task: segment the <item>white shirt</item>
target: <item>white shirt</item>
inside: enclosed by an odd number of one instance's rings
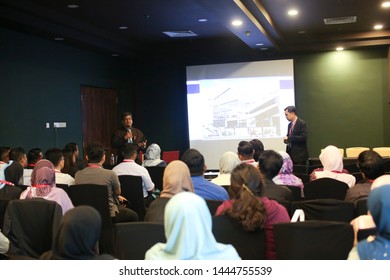
[[[116,166],[112,169],[118,176],[122,175],[126,175],[141,176],[142,178],[142,182],[144,198],[148,196],[148,191],[149,191],[153,190],[155,185],[154,184],[147,169],[144,167],[134,162],[134,160],[127,160],[125,159],[124,161]]]
[[[71,176],[70,175],[65,173],[61,173],[61,171],[57,170],[55,170],[55,180],[56,184],[60,184],[73,185],[75,184],[75,179]]]

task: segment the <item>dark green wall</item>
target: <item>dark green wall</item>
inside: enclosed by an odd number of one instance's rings
[[[44,150],[53,146],[61,147],[68,142],[82,143],[80,100],[80,85],[113,88],[118,90],[118,114],[129,109],[134,114],[134,126],[142,129],[150,142],[158,142],[164,150],[178,149],[184,151],[188,146],[186,104],[186,81],[185,65],[173,62],[153,62],[149,61],[129,62],[122,58],[101,55],[0,28],[0,103],[2,107],[2,116],[0,120],[0,146],[22,146],[27,150],[34,147],[40,147]],[[299,116],[307,121],[309,128],[309,149],[311,157],[317,157],[320,149],[331,143],[340,147],[357,146],[390,146],[390,116],[387,101],[387,50],[386,48],[298,55],[294,58],[296,82],[296,100]],[[45,129],[45,122],[66,121],[69,126],[65,129],[58,129],[57,134],[53,128]]]

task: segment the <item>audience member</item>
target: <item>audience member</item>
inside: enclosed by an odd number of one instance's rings
[[[36,163],[31,176],[31,186],[27,187],[27,189],[21,193],[20,198],[21,199],[43,198],[49,200],[57,202],[62,208],[63,214],[74,207],[69,197],[66,192],[62,189],[56,187],[55,178],[55,172],[53,164],[49,160],[43,159]]]
[[[86,149],[88,163],[87,167],[77,172],[75,178],[75,184],[95,184],[107,186],[110,212],[113,222],[127,222],[138,221],[138,214],[134,211],[119,204],[126,201],[126,198],[122,197],[120,183],[117,174],[111,170],[104,169],[102,165],[105,161],[105,153],[103,144],[95,142],[88,145]]]
[[[0,157],[1,155],[0,162],[0,189],[4,187],[5,183],[5,179],[4,170],[14,161],[10,161],[9,159],[9,156],[10,148],[8,147],[0,147]]]
[[[215,178],[210,181],[220,186],[229,186],[230,184],[230,174],[233,169],[241,162],[237,154],[233,152],[229,151],[226,151],[221,157],[219,163],[219,175]]]
[[[31,183],[31,177],[32,171],[35,166],[36,163],[43,158],[42,150],[39,148],[32,148],[34,149],[30,149],[27,154],[27,167],[24,168],[23,175],[23,185],[30,185]]]
[[[241,163],[231,172],[231,181],[230,190],[231,200],[225,201],[217,208],[216,215],[227,215],[236,220],[242,225],[244,230],[249,231],[253,231],[259,228],[264,228],[266,237],[266,259],[276,259],[275,247],[273,233],[273,224],[281,222],[289,222],[290,218],[285,207],[281,205],[276,201],[263,196],[263,189],[264,187],[259,170],[251,165]]]
[[[195,192],[197,194],[205,199],[212,200],[225,200],[229,198],[228,194],[225,188],[222,187],[209,181],[204,178],[204,174],[207,168],[206,167],[203,155],[199,151],[195,149],[187,149],[183,154],[181,160],[186,163],[190,171],[192,181],[194,186]]]
[[[330,145],[323,149],[319,157],[324,170],[314,170],[310,176],[310,179],[313,180],[321,178],[331,178],[347,183],[349,187],[355,186],[356,179],[353,175],[344,173],[343,170],[343,159],[337,147],[332,145]]]
[[[155,188],[154,184],[147,169],[144,167],[136,163],[135,160],[137,157],[137,152],[138,146],[134,144],[127,143],[123,145],[122,150],[123,161],[117,165],[112,169],[118,176],[125,175],[141,176],[142,179],[143,195],[146,207],[150,206],[149,205],[154,199],[152,194]]]
[[[255,161],[254,156],[254,151],[253,147],[251,143],[247,141],[240,141],[238,147],[237,146],[238,156],[240,160],[240,161],[245,163],[254,165],[256,168],[258,165],[259,164]]]
[[[62,173],[68,174],[72,177],[75,178],[75,175],[78,170],[79,170],[76,165],[76,157],[73,151],[65,148],[65,149],[62,150],[62,152],[64,159],[64,164],[62,169],[61,170]]]
[[[295,186],[301,188],[301,193],[303,197],[303,194],[304,184],[301,179],[293,174],[293,163],[291,159],[289,154],[283,151],[279,151],[279,154],[282,156],[283,160],[283,164],[280,170],[278,175],[273,178],[273,180],[276,184],[280,185]]]
[[[274,182],[273,178],[278,175],[283,165],[283,159],[280,154],[273,150],[265,150],[259,157],[259,170],[263,177],[264,185],[264,196],[268,197],[269,199],[273,199],[279,201],[293,201],[293,196],[291,190],[284,185],[279,185]]]
[[[81,205],[69,210],[63,217],[53,243],[51,250],[41,255],[40,259],[47,260],[92,260],[115,259],[111,256],[106,254],[100,255],[98,253],[98,241],[100,237],[102,221],[99,212],[93,207],[85,205]]]
[[[25,151],[22,147],[17,147],[11,149],[9,154],[10,160],[19,162],[22,166],[24,168],[28,167],[27,166],[27,157]]]
[[[50,148],[52,149],[48,149],[45,153],[45,158],[51,162],[54,166],[55,170],[55,180],[56,184],[73,185],[75,184],[75,179],[71,176],[69,174],[63,173],[61,171],[64,166],[64,158],[61,149],[57,148]]]
[[[360,170],[363,177],[363,181],[356,184],[347,190],[345,201],[353,202],[356,206],[357,201],[361,199],[367,198],[371,188],[371,185],[375,179],[385,174],[385,163],[382,157],[376,152],[371,150],[367,150],[360,153],[358,157],[358,166]]]
[[[178,193],[183,192],[194,192],[194,189],[189,169],[187,165],[183,162],[179,160],[174,160],[168,164],[164,171],[163,178],[163,187],[162,191],[157,199],[150,204],[146,212],[144,220],[148,222],[164,223],[164,212],[166,205],[171,197]]]
[[[8,238],[1,232],[1,228],[0,230],[0,254],[6,254],[8,251],[9,247],[9,243],[10,243]]]
[[[0,190],[0,199],[4,199],[8,200],[15,199],[19,199],[21,192],[22,194],[22,189],[18,186],[22,185],[23,175],[23,168],[19,162],[13,161],[4,171],[5,180],[1,182],[5,184]]]
[[[390,251],[389,253],[390,244],[390,184],[386,184],[378,188],[374,189],[369,193],[367,205],[370,213],[375,223],[377,230],[377,234],[374,236],[369,236],[367,239],[359,241],[357,245],[353,247],[347,259],[374,260],[390,260]]]
[[[232,245],[228,244],[217,243],[212,231],[212,218],[208,208],[204,199],[194,193],[186,192],[182,192],[173,196],[166,205],[164,221],[165,234],[167,241],[166,243],[157,243],[146,252],[145,257],[146,260],[233,260],[239,260],[240,258],[236,250]]]
[[[72,151],[75,157],[75,167],[78,169],[76,170],[81,170],[85,168],[87,166],[87,162],[79,157],[79,149],[77,143],[73,142],[69,142],[71,143],[66,144],[64,149]],[[68,173],[69,174],[73,177],[74,177],[72,174]]]
[[[264,150],[264,146],[262,142],[258,139],[251,139],[253,140],[249,141],[253,148],[254,152],[253,157],[256,162],[258,162],[258,159],[260,155]]]
[[[158,144],[153,143],[147,148],[145,153],[145,157],[142,163],[143,166],[146,167],[150,167],[155,166],[164,167],[168,164],[165,161],[160,158],[161,156],[161,149]]]

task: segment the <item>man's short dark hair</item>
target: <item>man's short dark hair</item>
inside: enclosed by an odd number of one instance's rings
[[[137,151],[138,147],[138,145],[130,143],[126,143],[122,148],[121,150],[123,158],[128,159],[132,157]]]
[[[40,148],[33,148],[28,151],[27,158],[29,164],[35,164],[39,159],[40,161],[42,150]]]
[[[60,162],[62,160],[63,156],[62,150],[58,148],[50,148],[52,149],[48,149],[45,153],[45,158],[51,162],[54,166],[57,166]]]
[[[281,168],[283,164],[283,159],[281,155],[277,152],[273,150],[264,150],[259,157],[259,163],[258,161],[260,171],[266,178],[272,180],[279,173]]]
[[[123,112],[121,116],[121,120],[122,120],[127,116],[131,116],[132,118],[132,113],[128,112]]]
[[[251,143],[247,141],[240,141],[238,146],[237,148],[238,154],[244,156],[246,158],[253,158],[254,151],[253,147]]]
[[[367,179],[373,180],[385,174],[385,163],[382,157],[376,152],[371,150],[367,150],[360,153],[358,157],[358,166],[361,172],[365,175]]]
[[[11,148],[9,155],[10,160],[16,161],[20,161],[24,156],[26,154],[24,149],[21,147]]]
[[[288,106],[283,110],[286,111],[286,110],[290,113],[292,112],[296,113],[296,107],[294,106]]]
[[[73,142],[69,143],[65,145],[65,149],[71,150],[73,153],[77,151],[78,148],[77,143]]]
[[[197,150],[195,149],[187,149],[183,154],[181,160],[186,163],[190,171],[191,176],[199,176],[203,175],[204,171],[204,164],[205,164],[203,155]]]
[[[255,161],[258,161],[258,159],[260,155],[264,150],[264,146],[262,142],[258,139],[253,139],[249,142],[252,144],[254,152],[253,157]]]
[[[88,162],[93,163],[98,163],[102,160],[105,153],[104,149],[104,145],[98,142],[93,142],[86,147],[86,151],[88,158]]]

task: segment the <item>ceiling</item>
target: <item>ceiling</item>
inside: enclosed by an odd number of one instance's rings
[[[157,56],[166,55],[184,59],[195,54],[211,58],[234,53],[238,55],[284,54],[302,52],[334,50],[338,45],[348,49],[390,45],[390,8],[381,8],[382,0],[138,0],[0,0],[0,26],[6,28],[53,40],[80,48],[121,57]],[[295,16],[288,16],[287,11],[293,7],[299,13]],[[230,23],[236,18],[242,21],[242,26],[234,26]],[[383,25],[383,30],[374,30],[373,26],[378,23]],[[323,19],[331,19],[338,24],[325,24]],[[356,23],[340,23],[355,17]],[[162,32],[174,32],[177,37],[170,37]],[[77,4],[78,8],[68,8],[69,4]],[[181,37],[176,35],[194,35],[189,37]],[[207,19],[202,23],[199,19]]]

